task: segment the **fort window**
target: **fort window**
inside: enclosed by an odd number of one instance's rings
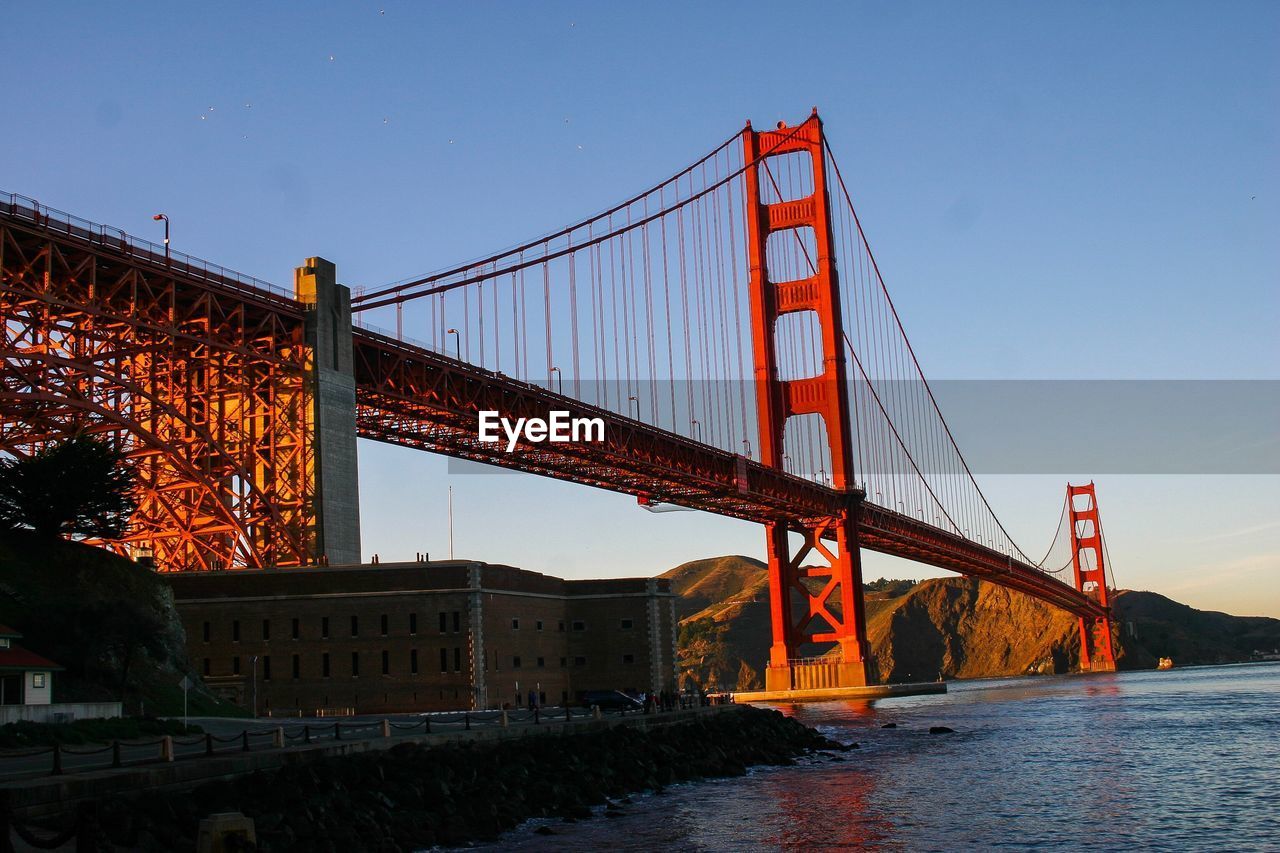
[[[359,677],[359,668],[360,660],[358,651],[353,651],[351,654],[351,672],[353,678]]]
[[[262,656],[263,681],[271,681],[271,660],[270,656]]]
[[[350,632],[352,637],[358,637],[359,633],[359,624],[357,615],[352,615],[350,618]]]
[[[518,630],[520,626],[518,617],[511,620],[511,628],[514,630]]]
[[[418,674],[418,653],[416,649],[410,651],[410,672],[413,676]]]
[[[443,673],[448,671],[448,662],[447,649],[441,647],[440,652],[440,671]]]
[[[460,611],[453,611],[452,615],[453,631],[458,633],[461,629],[460,624]]]
[[[624,654],[622,657],[622,663],[625,665],[634,664],[634,654]]]
[[[295,640],[299,639],[300,633],[300,619],[296,617],[292,619],[291,626],[291,637]]]
[[[203,658],[203,674],[208,677],[211,673],[211,662],[210,658]]]
[[[454,647],[454,672],[461,672],[461,647]]]
[[[203,623],[203,642],[210,642],[211,636],[211,624],[208,620]]]
[[[387,614],[382,614],[380,620],[380,629],[382,637],[388,636],[389,630],[389,622]]]
[[[326,678],[330,677],[330,656],[328,652],[322,654],[322,676]],[[327,698],[326,703],[327,705]]]
[[[240,625],[239,620],[233,620],[232,625],[232,642],[239,642],[240,638]]]
[[[409,628],[408,630],[410,635],[416,635],[417,631],[417,613],[409,613],[408,620]]]
[[[542,631],[544,626],[542,620],[536,620],[535,627],[537,631]]]
[[[439,612],[439,632],[442,634],[446,632],[447,628],[447,612]]]
[[[538,668],[545,668],[545,657],[537,657],[537,664]]]
[[[517,669],[521,668],[521,656],[513,656],[512,661],[512,668]]]
[[[383,650],[381,654],[381,659],[382,675],[389,675],[390,666],[389,659],[389,651]]]
[[[573,631],[577,632],[584,631],[586,628],[585,622],[578,620],[573,620],[572,627]]]
[[[270,619],[262,619],[262,638],[265,642],[270,640]]]
[[[300,657],[297,653],[292,656],[292,678],[296,679],[300,678]]]
[[[239,675],[241,670],[240,669],[240,657],[235,655],[232,659],[232,675]]]
[[[576,656],[574,659],[574,666],[586,666],[586,657],[582,656]]]
[[[623,630],[631,630],[633,627],[633,619],[622,619],[620,622],[620,628]]]
[[[329,617],[323,617],[321,627],[321,637],[327,639],[330,635],[330,622]]]

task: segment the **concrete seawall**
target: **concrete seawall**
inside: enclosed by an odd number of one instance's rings
[[[194,848],[203,822],[212,815],[240,814],[235,820],[255,832],[258,844],[275,851],[341,850],[345,853],[370,853],[494,841],[531,818],[559,818],[566,822],[617,816],[631,794],[709,778],[742,776],[753,766],[787,766],[810,754],[842,761],[835,753],[857,747],[837,743],[779,712],[743,706],[719,707],[571,723],[550,723],[427,736],[390,738],[264,753],[151,768],[145,773],[92,774],[40,784],[41,794],[10,785],[5,792],[13,805],[25,804],[13,823],[29,833],[34,814],[72,811],[76,814],[49,820],[44,831],[76,836],[85,849],[178,850]],[[191,765],[204,765],[205,772],[195,779]]]
[[[734,692],[733,697],[735,702],[744,704],[755,703],[782,704],[804,702],[817,702],[851,700],[867,700],[916,695],[944,694],[948,691],[945,682],[925,682],[854,687],[831,687],[777,691],[767,691]]]
[[[496,726],[429,734],[341,741],[235,754],[223,754],[127,768],[94,770],[69,775],[34,778],[0,783],[0,804],[6,804],[13,815],[25,818],[47,817],[70,814],[80,802],[153,791],[184,791],[210,781],[231,779],[251,773],[322,760],[326,758],[386,750],[407,742],[429,746],[463,742],[486,742],[532,737],[601,731],[619,727],[646,729],[661,727],[735,710],[732,704],[658,713],[567,721],[549,719],[539,723],[514,723],[505,727]]]

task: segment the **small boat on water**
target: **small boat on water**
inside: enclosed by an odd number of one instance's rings
[[[1174,664],[1171,658],[1167,657],[1160,657],[1157,667],[1157,670],[1168,670],[1173,668]]]

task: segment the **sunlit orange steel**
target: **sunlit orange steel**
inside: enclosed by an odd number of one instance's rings
[[[3,373],[0,377],[0,449],[22,456],[54,438],[80,430],[109,436],[136,465],[138,507],[120,548],[151,551],[159,568],[174,571],[309,563],[312,514],[311,416],[304,379],[309,355],[302,341],[302,306],[293,301],[126,237],[123,233],[51,213],[35,203],[13,197],[0,218],[0,315],[3,319]]]
[[[1095,485],[1091,482],[1082,486],[1067,485],[1068,510],[1071,524],[1071,547],[1074,583],[1078,591],[1096,600],[1104,612],[1090,617],[1081,615],[1079,625],[1081,640],[1081,670],[1111,672],[1116,668],[1103,542]],[[1084,496],[1083,505],[1077,508],[1076,496]]]

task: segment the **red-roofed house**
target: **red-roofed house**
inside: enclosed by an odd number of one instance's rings
[[[0,705],[48,705],[52,703],[52,673],[61,670],[61,666],[14,643],[23,636],[11,627],[0,624]]]

